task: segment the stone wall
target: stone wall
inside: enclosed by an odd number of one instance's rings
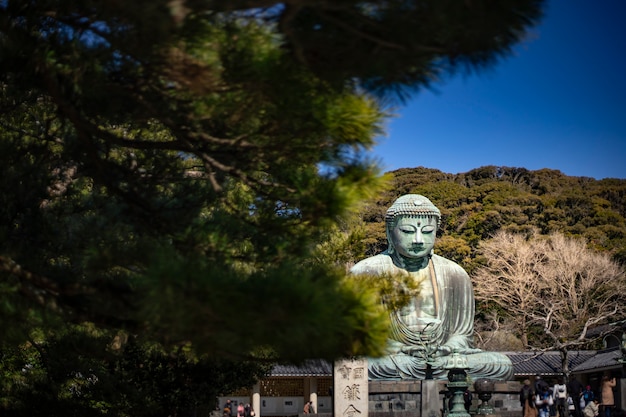
[[[399,412],[409,410],[419,410],[421,399],[421,381],[369,381],[369,410],[370,416],[376,413]],[[446,390],[443,382],[439,384],[439,391]]]
[[[414,416],[420,411],[421,403],[421,381],[370,381],[369,386],[369,417],[404,417],[409,415]],[[495,391],[488,403],[495,408],[496,416],[517,417],[521,415],[521,407],[519,403],[519,392],[521,384],[515,381],[495,383]],[[444,401],[447,392],[446,381],[437,381],[437,389],[439,393],[439,408],[442,413],[444,406]],[[472,406],[470,412],[478,406],[481,402],[478,396],[474,393]],[[469,387],[472,392],[474,387]]]
[[[421,415],[422,381],[369,381],[368,386],[369,393],[368,404],[369,417],[415,417]],[[495,391],[489,403],[495,408],[495,417],[521,417],[521,407],[519,403],[519,392],[521,384],[515,381],[494,384]],[[294,416],[306,417],[302,413],[302,408],[308,397],[286,397],[262,397],[261,402],[257,415],[263,417]],[[439,398],[433,402],[437,404],[437,417],[442,415],[444,400],[447,390],[446,381],[429,381],[437,385],[433,391]],[[331,397],[318,396],[317,417],[332,417]],[[227,399],[246,403],[251,401],[250,397],[220,397],[221,408]],[[475,393],[470,413],[478,407],[480,401]]]

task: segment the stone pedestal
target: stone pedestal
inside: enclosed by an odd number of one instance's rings
[[[400,413],[409,412],[415,415],[420,409],[421,387],[420,381],[369,381],[369,408],[371,417],[383,412],[385,416],[389,416],[388,412]]]
[[[410,381],[369,381],[369,417],[415,417],[416,415],[425,417],[432,416],[441,417],[443,405],[442,399],[445,388],[445,381],[427,380],[429,381],[414,380]]]
[[[439,417],[442,404],[441,403],[439,391],[439,382],[435,380],[421,380],[422,391],[421,394],[421,417]]]

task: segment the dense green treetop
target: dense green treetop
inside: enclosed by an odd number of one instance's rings
[[[367,253],[379,252],[386,246],[383,213],[397,196],[407,193],[418,193],[427,196],[442,212],[442,225],[436,251],[459,262],[471,272],[481,260],[477,256],[478,242],[490,238],[499,230],[529,234],[535,229],[545,235],[556,232],[575,237],[585,237],[591,249],[610,252],[619,263],[626,264],[626,179],[610,179],[596,180],[592,178],[567,176],[556,170],[545,169],[533,171],[522,168],[508,167],[484,166],[465,173],[451,174],[423,167],[400,169],[390,173],[392,180],[387,191],[371,202],[361,214],[369,237]]]

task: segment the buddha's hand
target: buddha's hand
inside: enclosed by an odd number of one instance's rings
[[[437,356],[446,356],[451,355],[454,350],[455,349],[449,346],[443,345],[444,346],[439,346],[437,350]]]
[[[479,353],[483,351],[481,349],[465,347],[456,347],[445,345],[438,347],[437,352],[437,356],[448,356],[452,354],[455,350],[462,355]]]
[[[424,347],[413,345],[403,345],[400,350],[403,353],[412,356],[420,357],[425,355],[426,351]]]

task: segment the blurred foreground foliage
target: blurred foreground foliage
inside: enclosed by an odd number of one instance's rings
[[[247,362],[249,368],[237,370],[236,383],[246,387],[265,361],[381,354],[387,334],[387,317],[379,307],[377,286],[364,287],[345,278],[346,245],[335,228],[362,200],[374,197],[386,181],[366,154],[383,130],[390,105],[457,72],[493,67],[541,19],[542,0],[420,1],[193,1],[3,0],[0,5],[0,321],[3,331],[3,413],[56,415],[62,404],[69,415],[140,415],[144,402],[134,392],[148,393],[144,411],[153,415],[179,415],[184,409],[201,407],[198,398],[231,388],[223,377],[209,380],[212,387],[185,400],[171,388],[153,386],[160,377],[181,389],[196,381],[196,367],[215,366],[211,372],[228,374],[228,367]],[[126,361],[139,361],[141,372],[123,367]],[[120,334],[127,335],[117,350],[109,348]],[[132,388],[107,391],[112,386]]]

